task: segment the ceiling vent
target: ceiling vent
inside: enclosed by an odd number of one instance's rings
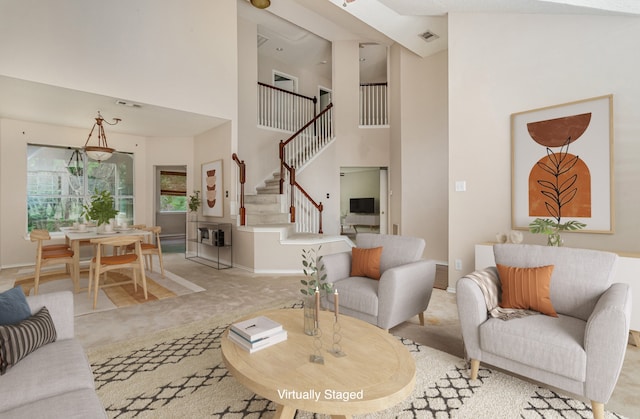
[[[116,104],[129,107],[137,108],[141,108],[143,106],[141,105],[136,103],[124,101],[125,100],[116,100]]]
[[[439,36],[434,33],[430,31],[426,31],[426,32],[419,34],[419,38],[420,37],[427,42],[430,42],[435,40],[439,38]]]
[[[268,41],[270,39],[260,34],[257,34],[257,46],[258,48]]]

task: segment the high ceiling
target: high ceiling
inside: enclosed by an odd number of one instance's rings
[[[348,0],[272,0],[272,5],[266,10],[255,9],[245,0],[237,0],[240,17],[257,23],[260,34],[268,39],[259,50],[259,54],[277,54],[279,60],[291,60],[321,69],[328,78],[331,72],[331,40],[357,40],[365,45],[367,57],[366,65],[375,65],[382,50],[367,49],[367,45],[388,46],[395,42],[423,57],[447,48],[447,13],[530,13],[563,14],[640,15],[640,1],[636,0]],[[136,108],[124,98],[107,97],[0,76],[0,117],[36,121],[74,127],[91,127],[95,111],[101,110],[106,120],[119,116],[125,122],[109,130],[144,136],[193,136],[223,123],[222,119],[144,104]],[[439,37],[429,43],[417,35],[428,31]]]

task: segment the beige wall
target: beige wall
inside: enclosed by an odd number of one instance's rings
[[[448,258],[448,199],[446,179],[448,175],[448,162],[446,157],[448,152],[448,115],[447,52],[444,51],[422,59],[404,49],[401,53],[401,83],[400,87],[401,101],[401,114],[399,118],[401,126],[401,171],[402,180],[401,230],[403,235],[422,237],[426,242],[424,254],[427,258],[446,262]]]
[[[0,42],[0,74],[22,79],[207,115],[230,119],[235,115],[237,94],[236,25],[237,8],[236,0],[188,0],[177,2],[157,2],[153,0],[122,1],[108,4],[97,0],[62,0],[51,2],[26,0],[17,2],[4,2],[0,20],[0,39],[11,42]]]
[[[375,199],[376,203],[376,209],[379,204],[380,194],[380,171],[378,167],[360,168],[353,170],[343,170],[344,174],[340,176],[340,211],[341,215],[345,215],[349,214],[350,202],[350,198],[367,198],[371,197]]]
[[[240,159],[245,160],[247,167],[247,181],[245,187],[245,194],[255,194],[257,186],[264,186],[264,180],[270,177],[274,171],[279,170],[279,141],[287,138],[290,134],[281,131],[258,128],[257,123],[257,114],[258,104],[257,100],[258,64],[257,39],[257,24],[239,18],[238,27],[238,93],[239,101],[238,124],[239,138],[237,152]]]
[[[27,144],[34,144],[83,147],[88,130],[83,129],[63,127],[30,122],[2,119],[0,125],[0,215],[0,266],[5,267],[34,263],[35,251],[27,236],[26,185]],[[151,200],[146,197],[146,184],[153,185],[152,178],[148,178],[147,153],[146,139],[142,137],[113,133],[109,133],[109,145],[120,151],[133,153],[135,157],[134,162],[135,181],[134,186],[135,223],[152,223],[153,218],[147,218],[152,210]]]
[[[441,261],[448,261],[448,207],[447,184],[448,171],[447,152],[448,131],[447,51],[423,59],[401,47],[395,45],[391,48],[390,61],[391,116],[390,181],[391,222],[388,231],[393,232],[393,224],[399,224],[401,235],[423,237],[426,243],[424,257]]]
[[[194,139],[194,153],[193,157],[194,165],[194,172],[192,189],[201,191],[200,198],[207,196],[202,187],[202,172],[201,168],[202,164],[218,160],[223,160],[223,217],[206,217],[202,216],[202,206],[199,211],[198,219],[209,221],[224,222],[231,222],[235,224],[235,215],[231,211],[232,189],[237,181],[236,170],[236,165],[231,158],[233,152],[231,148],[232,144],[233,127],[231,121],[197,136]]]
[[[640,196],[637,186],[640,182],[640,121],[636,115],[640,105],[640,85],[635,81],[640,70],[640,56],[632,52],[637,50],[640,33],[640,18],[623,17],[520,15],[459,14],[451,13],[449,17],[449,260],[451,268],[455,259],[462,259],[462,271],[449,270],[449,284],[453,287],[460,276],[474,268],[474,244],[495,239],[495,233],[510,230],[510,114],[517,112],[608,94],[614,94],[614,134],[615,202],[616,234],[577,233],[564,235],[566,246],[640,252],[640,230]],[[454,192],[454,181],[467,180],[467,192]],[[525,233],[525,242],[544,244],[544,238]]]

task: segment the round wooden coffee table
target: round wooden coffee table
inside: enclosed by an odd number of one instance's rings
[[[400,341],[387,332],[360,320],[340,315],[342,350],[347,356],[336,357],[327,351],[332,348],[334,314],[323,310],[320,315],[323,365],[311,362],[310,357],[314,352],[314,338],[303,333],[303,314],[301,309],[281,309],[252,314],[246,318],[263,315],[282,324],[288,335],[287,340],[251,354],[228,339],[228,329],[222,337],[221,345],[222,355],[227,367],[238,381],[257,394],[277,404],[276,418],[293,418],[297,409],[330,415],[337,418],[346,418],[352,415],[375,412],[392,406],[404,400],[412,393],[415,383],[415,363],[413,357]]]

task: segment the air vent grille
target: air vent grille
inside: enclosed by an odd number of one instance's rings
[[[136,103],[124,101],[125,100],[116,100],[116,104],[129,107],[137,108],[141,108],[143,106],[141,105]]]
[[[431,42],[439,38],[440,37],[436,34],[430,31],[426,31],[418,35],[427,42]]]

